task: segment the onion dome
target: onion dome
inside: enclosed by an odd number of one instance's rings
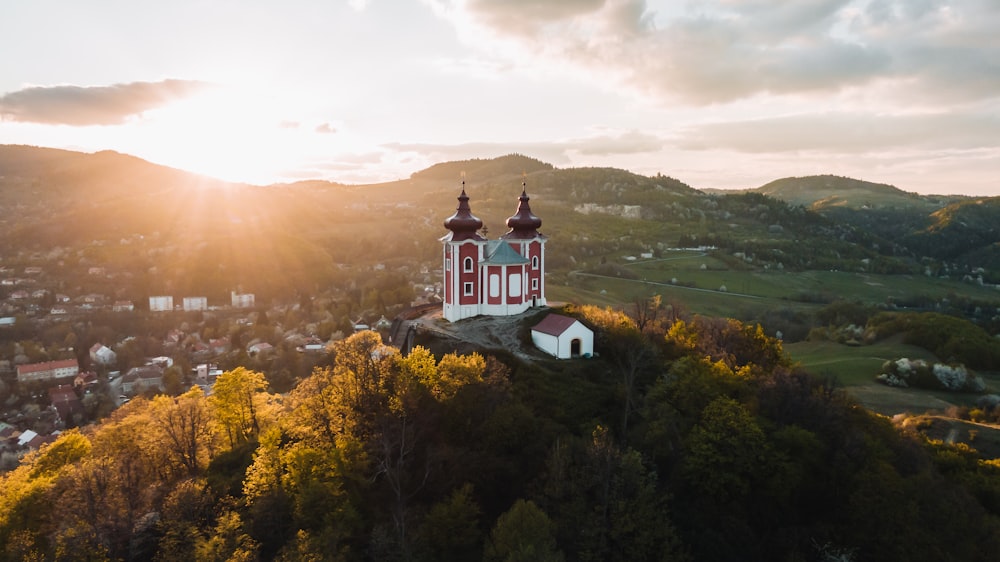
[[[506,220],[506,224],[511,230],[501,237],[505,239],[528,239],[541,236],[537,230],[542,224],[541,219],[534,215],[531,211],[529,204],[529,198],[526,192],[526,188],[524,183],[522,183],[522,193],[519,198],[519,204],[516,213]]]
[[[447,238],[452,241],[473,240],[484,240],[484,238],[476,232],[483,226],[482,220],[473,215],[470,207],[468,203],[469,199],[466,193],[463,180],[463,186],[461,194],[458,198],[459,204],[455,213],[443,222],[444,226],[452,232]]]

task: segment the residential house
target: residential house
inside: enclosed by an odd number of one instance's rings
[[[214,384],[216,378],[224,373],[217,365],[206,363],[200,364],[194,369],[196,378],[199,384],[209,385]]]
[[[252,356],[273,351],[274,347],[270,344],[266,342],[260,342],[252,344],[248,347],[247,352]]]
[[[383,314],[375,324],[374,327],[377,330],[388,330],[392,325],[392,321],[388,320]]]
[[[101,343],[95,343],[89,350],[90,357],[93,362],[97,364],[106,366],[115,363],[116,359],[116,355],[114,351]]]
[[[69,385],[59,385],[48,389],[51,406],[55,411],[61,424],[65,427],[71,427],[78,424],[82,419],[84,412],[82,404],[73,386]]]
[[[222,337],[224,338],[210,339],[208,346],[213,354],[220,355],[229,352],[231,348],[231,343],[228,337]]]
[[[20,433],[17,439],[17,446],[24,447],[31,441],[39,436],[39,434],[32,430],[28,429]]]
[[[559,359],[568,359],[574,357],[590,357],[593,353],[593,332],[576,319],[558,314],[551,313],[531,329],[532,342],[542,351]]]
[[[32,430],[26,430],[18,436],[18,446],[31,450],[38,450],[44,445],[54,442],[58,437],[58,432],[48,435],[42,436]]]
[[[83,371],[78,374],[73,381],[73,385],[75,389],[86,391],[97,384],[98,382],[96,373]]]
[[[148,363],[159,367],[164,370],[173,366],[174,362],[171,357],[163,356],[158,356],[148,360]]]
[[[184,332],[178,329],[173,329],[168,332],[163,342],[165,347],[175,347],[183,340],[185,336]]]
[[[325,351],[327,344],[317,337],[315,336],[311,336],[305,340],[301,346],[297,347],[297,351],[304,352],[319,353]]]
[[[150,390],[162,390],[162,380],[163,372],[159,366],[153,365],[147,365],[130,369],[122,379],[122,393],[129,396],[141,393]]]
[[[96,305],[104,303],[106,298],[103,294],[91,293],[84,295],[79,299],[86,305]]]
[[[17,366],[17,382],[24,383],[38,381],[49,381],[61,379],[71,379],[76,377],[80,371],[77,359],[62,360],[20,365]]]

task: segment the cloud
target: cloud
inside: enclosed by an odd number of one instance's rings
[[[704,124],[681,129],[676,144],[678,148],[693,150],[726,149],[751,153],[818,151],[837,153],[862,153],[875,150],[898,149],[943,150],[966,150],[1000,147],[1000,115],[987,111],[968,111],[959,113],[938,113],[907,115],[873,115],[862,113],[845,113],[803,114],[771,118]]]
[[[337,132],[337,129],[335,128],[329,123],[324,122],[316,126],[315,131],[316,133],[325,134],[332,134]]]
[[[7,120],[48,124],[61,124],[77,126],[96,125],[112,125],[124,122],[127,118],[164,105],[209,87],[209,83],[187,80],[168,79],[158,82],[136,82],[106,86],[83,86],[67,85],[30,87],[0,96],[0,117]]]
[[[706,0],[679,5],[668,2],[659,13],[643,0],[563,0],[552,2],[484,0],[426,0],[457,26],[474,26],[479,33],[465,33],[470,39],[489,36],[521,45],[522,64],[534,64],[536,59],[574,65],[603,80],[664,101],[679,101],[696,105],[727,103],[756,96],[829,94],[885,82],[921,92],[924,99],[961,103],[994,98],[1000,89],[1000,3],[993,0],[956,0],[946,3],[927,0]],[[498,54],[511,52],[497,48]]]

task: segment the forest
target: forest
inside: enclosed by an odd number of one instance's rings
[[[571,304],[560,310],[594,327],[599,358],[527,361],[504,349],[435,353],[418,346],[405,356],[371,332],[359,332],[330,346],[328,360],[284,395],[269,387],[265,374],[239,366],[220,375],[208,396],[196,387],[180,395],[135,399],[98,424],[64,432],[58,440],[28,457],[0,482],[0,560],[478,560],[491,561],[718,560],[987,560],[1000,548],[1000,461],[982,459],[974,449],[927,439],[859,406],[833,381],[803,372],[761,327],[730,319],[684,314],[655,297],[620,309]]]

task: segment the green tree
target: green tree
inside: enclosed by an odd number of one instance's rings
[[[508,511],[500,516],[490,534],[483,558],[484,562],[562,562],[564,558],[563,553],[558,549],[554,534],[554,525],[549,517],[537,505],[530,501],[518,499]]]
[[[682,471],[688,484],[701,492],[723,503],[746,495],[755,481],[767,473],[769,451],[765,434],[751,413],[740,403],[730,398],[720,397],[708,404],[702,412],[700,421],[692,430],[686,439],[686,453],[682,462]]]
[[[640,379],[656,365],[656,351],[632,318],[623,312],[614,310],[609,307],[602,309],[588,305],[580,307],[580,312],[587,321],[598,329],[598,344],[614,365],[620,378],[621,391],[623,399],[621,437],[622,441],[627,440],[630,418],[636,408],[639,394]]]
[[[431,561],[446,560],[452,561],[471,560],[479,560],[482,555],[482,534],[478,527],[480,510],[472,496],[472,485],[466,484],[450,494],[448,499],[433,506],[428,513],[419,530],[420,559]]]
[[[184,391],[184,376],[179,366],[173,365],[165,370],[162,378],[164,391],[168,395],[175,396]]]

